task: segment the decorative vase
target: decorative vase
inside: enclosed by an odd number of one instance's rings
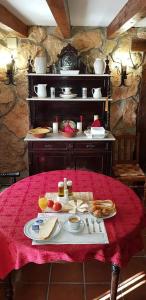
[[[105,63],[102,59],[98,58],[96,58],[94,64],[94,68],[95,74],[102,75],[104,72],[105,67]]]

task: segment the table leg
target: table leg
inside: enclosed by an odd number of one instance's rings
[[[4,281],[5,295],[5,300],[13,300],[13,288],[11,278],[11,273],[9,273],[7,277],[6,277]]]
[[[111,298],[109,299],[114,300],[116,300],[117,295],[118,283],[119,279],[120,269],[116,264],[112,264],[112,269],[111,284]]]

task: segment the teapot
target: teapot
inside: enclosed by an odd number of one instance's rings
[[[102,98],[101,89],[102,88],[92,88],[92,92],[93,98],[99,99],[97,98]]]

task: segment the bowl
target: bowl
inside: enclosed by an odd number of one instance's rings
[[[61,131],[61,134],[65,137],[70,138],[75,136],[77,132],[78,131],[71,132],[67,132]]]
[[[34,137],[39,138],[43,138],[49,133],[51,133],[51,128],[47,127],[49,128],[45,128],[37,127],[39,128],[32,129],[28,132],[31,133]]]

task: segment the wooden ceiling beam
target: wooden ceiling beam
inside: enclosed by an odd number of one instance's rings
[[[107,28],[107,37],[109,38],[113,38],[117,36],[119,34],[123,33],[132,27],[140,20],[146,16],[146,0],[129,0],[126,4],[121,10],[111,23]]]
[[[0,4],[0,22],[17,32],[22,35],[27,37],[28,35],[28,28],[30,28],[15,16],[8,10],[5,7]]]
[[[51,11],[58,26],[64,38],[69,38],[70,36],[70,19],[69,14],[68,5],[66,0],[47,0],[48,5]]]
[[[132,39],[131,47],[131,51],[141,51],[146,52],[146,39],[134,38],[136,39]]]

